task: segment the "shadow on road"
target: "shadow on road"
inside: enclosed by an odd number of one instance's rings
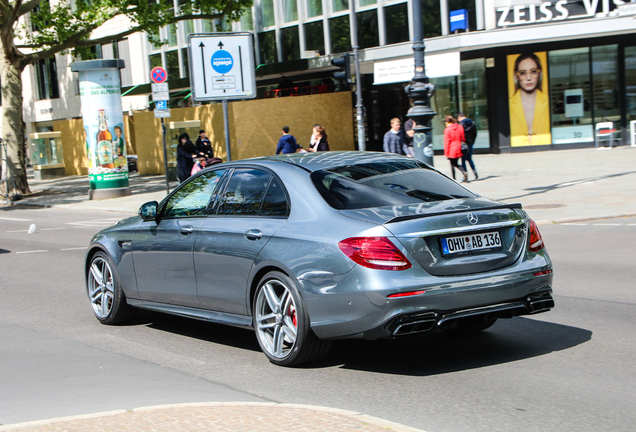
[[[339,341],[334,344],[328,357],[317,367],[339,365],[343,368],[390,374],[425,376],[455,372],[517,361],[571,348],[591,340],[592,331],[578,328],[518,317],[507,320],[500,320],[490,329],[472,336],[458,337],[435,331],[416,338],[397,340],[365,341]]]
[[[636,171],[612,174],[603,176],[593,177],[583,179],[564,182],[543,186],[532,187],[523,189],[525,191],[530,191],[527,193],[503,198],[499,199],[503,201],[521,198],[549,192],[560,188],[569,187],[581,184],[615,177],[619,177],[632,174],[636,174]]]
[[[304,367],[314,369],[338,366],[345,369],[391,374],[425,376],[449,373],[507,363],[548,354],[571,348],[591,340],[592,332],[584,329],[539,321],[532,319],[518,317],[499,321],[490,329],[472,336],[459,337],[436,331],[405,339],[368,341],[360,340],[335,340],[329,354],[324,360]],[[151,328],[213,343],[254,351],[261,351],[253,331],[153,312],[144,313],[143,321]]]

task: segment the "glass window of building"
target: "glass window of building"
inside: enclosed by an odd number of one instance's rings
[[[409,41],[408,10],[407,3],[402,3],[397,5],[385,7],[384,9],[386,32],[386,44],[392,44]]]
[[[275,31],[270,31],[268,32],[262,32],[258,34],[259,45],[260,53],[260,62],[263,64],[269,64],[277,62],[276,39]]]
[[[351,43],[350,32],[349,15],[345,15],[338,17],[329,19],[330,32],[331,36],[331,49],[332,53],[341,53],[351,51]]]
[[[614,134],[614,139],[620,139],[621,131],[620,125],[621,119],[621,92],[619,91],[618,70],[618,45],[608,45],[604,46],[591,47],[592,69],[593,96],[594,106],[593,112],[594,118],[594,124],[605,122],[612,122],[616,131]]]
[[[324,55],[325,51],[324,36],[324,31],[323,20],[304,24],[305,42],[306,50],[313,51],[311,50],[319,51],[320,55]]]
[[[252,31],[253,29],[253,18],[252,11],[251,7],[249,7],[244,10],[240,20],[241,25],[241,29],[244,31]]]
[[[211,32],[215,32],[215,27],[214,22],[215,21],[206,19],[207,20],[201,20],[202,22],[202,26],[203,32],[207,33]]]
[[[269,27],[275,25],[274,1],[275,0],[261,0],[261,11],[262,27]]]
[[[333,12],[337,12],[349,9],[348,4],[348,0],[332,0],[333,10]]]
[[[456,116],[458,111],[458,93],[457,80],[455,76],[448,77],[434,78],[430,80],[436,87],[436,91],[431,101],[431,107],[437,114],[431,121],[433,140],[433,149],[440,150],[444,148],[443,140],[445,125],[444,118],[448,115]]]
[[[59,98],[59,86],[58,82],[56,60],[54,56],[47,59],[42,59],[36,62],[34,65],[36,72],[36,76],[38,92],[38,100]]]
[[[182,63],[184,74],[183,73],[184,78],[188,78],[189,76],[189,65],[188,48],[182,48],[181,51]]]
[[[475,0],[448,0],[448,8],[449,12],[456,10],[465,9],[468,13],[468,20],[469,28],[468,30],[472,31],[476,30],[476,23]]]
[[[548,56],[549,62],[549,77],[552,135],[552,144],[579,142],[589,142],[594,140],[592,121],[592,104],[590,88],[590,78],[589,47],[563,50],[550,51]]]
[[[480,57],[479,59],[467,60],[461,61],[460,65],[461,75],[458,77],[459,81],[459,111],[464,113],[467,117],[475,122],[478,131],[474,146],[474,148],[490,148],[488,114],[487,89],[485,59]]]
[[[296,60],[300,59],[300,50],[299,39],[298,26],[294,26],[280,29],[281,39],[281,44],[283,59],[283,61],[287,61]]]
[[[162,62],[162,55],[161,53],[157,53],[149,56],[150,64],[150,69],[152,69],[156,67],[162,67],[163,63]]]
[[[377,0],[359,0],[359,5],[362,7],[375,4],[377,3]]]
[[[166,26],[168,45],[171,47],[176,46],[178,42],[177,39],[177,25],[173,23]],[[174,16],[175,12],[173,7],[172,9],[169,9],[168,13],[170,16]]]
[[[379,46],[379,40],[377,10],[373,9],[367,11],[356,13],[357,21],[358,40],[360,48],[367,48],[377,46]]]
[[[313,17],[322,15],[322,0],[307,0],[307,16],[309,17]]]
[[[629,129],[629,122],[636,120],[636,46],[626,47],[624,55],[625,59],[625,88],[627,105],[626,103],[626,110],[628,125],[628,131]]]
[[[442,36],[441,27],[441,19],[440,4],[439,0],[422,0],[422,10],[424,30],[424,37],[427,38]]]
[[[295,0],[283,0],[284,16],[284,22],[292,22],[298,20],[297,1]]]
[[[180,72],[178,54],[178,50],[172,50],[174,51],[169,51],[165,53],[166,65],[166,69],[169,79],[180,79]]]
[[[182,21],[184,30],[184,37],[187,42],[188,35],[194,33],[194,21],[192,20],[185,20],[187,21]]]

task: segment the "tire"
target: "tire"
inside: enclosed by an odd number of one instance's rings
[[[113,260],[107,253],[100,251],[94,254],[87,269],[87,292],[94,314],[99,321],[104,324],[111,325],[123,324],[129,321],[134,316],[135,309],[127,304]]]
[[[441,330],[449,334],[460,336],[468,335],[472,335],[478,333],[491,327],[498,319],[489,319],[485,320],[481,319],[466,319],[459,322],[453,327],[441,327]]]
[[[257,339],[262,351],[272,363],[282,366],[297,366],[302,364],[316,361],[324,357],[330,348],[331,342],[318,339],[311,329],[309,316],[303,301],[293,281],[287,276],[281,272],[273,271],[266,274],[259,283],[254,296],[253,309],[253,325],[256,332]]]

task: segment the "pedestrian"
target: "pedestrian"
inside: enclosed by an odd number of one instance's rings
[[[385,133],[383,141],[383,146],[384,152],[397,154],[404,155],[404,146],[407,145],[401,130],[401,122],[399,118],[393,118],[390,123],[391,127],[389,131]]]
[[[177,166],[179,181],[184,182],[191,174],[194,163],[193,158],[198,156],[196,149],[189,136],[187,133],[182,133],[179,138],[177,148]]]
[[[415,132],[413,128],[416,126],[416,122],[412,119],[410,119],[405,122],[404,128],[406,145],[404,148],[404,151],[407,156],[414,157],[413,139]]]
[[[466,117],[464,113],[458,113],[457,119],[459,123],[462,127],[464,131],[465,141],[468,147],[467,151],[464,152],[462,156],[462,166],[463,170],[467,173],[467,167],[466,163],[468,162],[473,172],[476,181],[478,178],[478,174],[474,163],[472,159],[473,149],[477,134],[477,130],[476,123],[470,119]]]
[[[191,171],[190,175],[193,175],[206,167],[206,162],[207,160],[205,156],[201,155],[197,156],[197,160],[194,164]]]
[[[449,115],[445,117],[446,127],[444,131],[444,155],[450,160],[452,176],[455,180],[455,167],[463,174],[463,182],[468,182],[466,171],[462,167],[458,165],[458,161],[462,154],[461,148],[462,144],[465,140],[463,129],[452,116]]]
[[[311,143],[312,143],[308,149],[309,152],[328,151],[330,150],[326,132],[324,127],[318,124],[314,126],[313,131]]]
[[[196,142],[195,146],[197,151],[201,154],[201,153],[205,155],[207,159],[214,158],[214,151],[212,147],[211,142],[207,136],[205,130],[199,130],[199,137]]]
[[[290,130],[289,126],[284,126],[282,129],[283,134],[278,143],[276,153],[277,155],[281,153],[286,154],[295,153],[299,148],[296,140],[293,136],[289,134],[289,130]]]

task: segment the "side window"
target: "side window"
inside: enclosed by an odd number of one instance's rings
[[[163,213],[163,217],[177,217],[202,216],[205,212],[206,208],[217,188],[219,182],[226,170],[217,170],[199,176],[188,182],[184,185],[171,196],[166,205]]]
[[[273,178],[269,186],[262,205],[260,214],[264,216],[288,216],[288,205],[286,196],[282,186],[276,178]]]
[[[252,169],[237,169],[229,180],[222,197],[218,212],[219,215],[258,215],[263,200],[272,176],[268,173],[260,170]]]

